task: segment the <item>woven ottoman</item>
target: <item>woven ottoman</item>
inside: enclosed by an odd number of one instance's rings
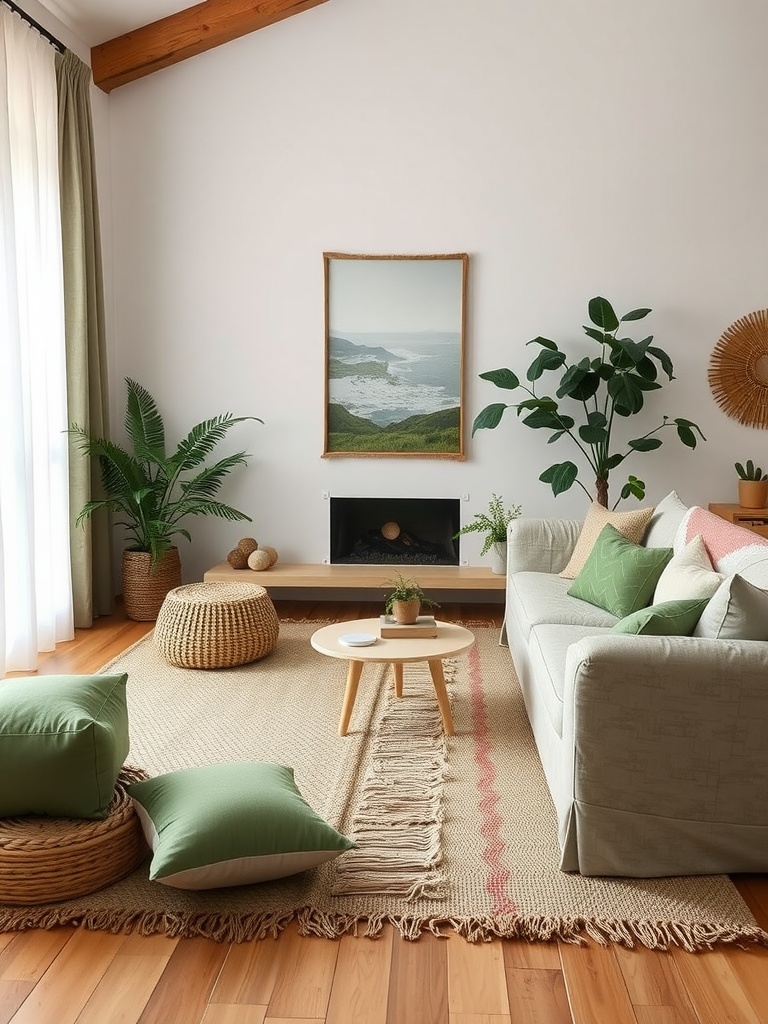
[[[149,852],[138,817],[125,786],[148,777],[145,771],[125,767],[119,775],[113,798],[104,819],[94,820],[32,816],[0,819],[0,904],[25,905],[55,902],[89,894],[121,880],[138,867]]]
[[[210,669],[234,667],[260,659],[272,651],[277,641],[279,630],[278,616],[265,588],[251,583],[194,583],[175,588],[168,593],[160,609],[154,633],[155,643],[170,664],[185,668]]]

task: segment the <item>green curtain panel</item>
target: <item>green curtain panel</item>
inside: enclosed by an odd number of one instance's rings
[[[91,71],[73,52],[57,54],[56,71],[59,107],[58,111],[61,208],[64,275],[68,418],[98,436],[108,436],[108,397],[102,267],[92,121],[89,90]],[[70,448],[71,555],[75,627],[90,627],[94,617],[113,611],[114,591],[112,567],[111,523],[107,515],[93,517],[84,527],[74,527],[74,519],[87,500],[101,493],[97,464]]]

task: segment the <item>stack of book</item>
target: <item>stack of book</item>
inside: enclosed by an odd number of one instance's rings
[[[385,638],[407,638],[412,637],[433,638],[438,636],[438,627],[433,615],[420,615],[414,624],[400,624],[390,615],[380,615],[380,637]]]

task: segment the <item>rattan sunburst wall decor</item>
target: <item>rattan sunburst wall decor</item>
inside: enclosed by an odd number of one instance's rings
[[[712,353],[708,374],[710,388],[717,402],[727,415],[747,425],[768,429],[768,308],[747,314],[735,321],[723,334]]]

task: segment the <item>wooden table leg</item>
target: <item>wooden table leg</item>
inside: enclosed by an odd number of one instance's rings
[[[403,694],[403,662],[398,662],[396,663],[392,663],[395,681],[395,692],[397,697],[401,698]]]
[[[363,666],[363,662],[360,661],[350,660],[349,664],[345,691],[340,722],[338,732],[340,736],[346,736],[354,704]]]
[[[455,733],[447,690],[443,671],[442,660],[437,659],[428,661],[429,668],[442,717],[445,734],[451,736],[455,735]]]

